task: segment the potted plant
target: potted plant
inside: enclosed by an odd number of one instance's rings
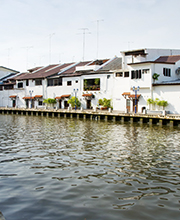
[[[44,103],[48,106],[53,107],[54,109],[54,105],[57,103],[56,99],[48,98],[49,99],[44,99],[43,102]]]

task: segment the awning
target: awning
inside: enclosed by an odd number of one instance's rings
[[[61,96],[57,97],[54,98],[56,99],[61,99]]]
[[[134,99],[135,99],[135,94],[131,94],[129,97],[129,98]],[[138,100],[139,98],[141,95],[142,94],[137,94],[136,97]]]
[[[42,98],[44,96],[40,95],[35,95],[34,98]]]
[[[86,93],[88,94],[84,94],[81,96],[86,97],[90,97],[94,94],[90,94]]]
[[[68,94],[66,95],[64,95],[55,97],[55,99],[59,99],[68,98],[72,95]]]
[[[34,97],[23,97],[23,99],[30,100],[30,99],[34,99]]]
[[[69,94],[67,95],[62,95],[61,98],[68,98],[72,95]]]
[[[18,96],[16,95],[13,95],[9,96],[9,98],[16,98]]]
[[[130,92],[125,92],[121,95],[124,96],[130,96]]]

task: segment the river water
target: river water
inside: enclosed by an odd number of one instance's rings
[[[180,216],[180,129],[176,128],[163,127],[133,124],[134,125],[110,122],[57,118],[52,118],[37,116],[0,115],[0,210],[7,220],[109,220],[132,220],[179,220]]]

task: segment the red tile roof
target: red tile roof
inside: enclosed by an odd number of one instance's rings
[[[130,97],[128,98],[132,98],[135,99],[135,95],[136,94],[132,94],[128,96]],[[136,97],[139,98],[141,95],[142,94],[138,94]]]
[[[23,99],[34,99],[34,97],[23,97]]]
[[[130,92],[125,92],[121,95],[126,96],[126,95],[129,96],[130,94]]]
[[[9,96],[9,98],[16,98],[18,96],[16,95],[13,95]]]
[[[71,96],[70,94],[68,95],[62,95],[61,98],[67,98]]]
[[[35,95],[34,98],[42,98],[44,96],[40,95]]]
[[[55,99],[57,99],[68,98],[72,95],[68,94],[66,95],[64,95],[55,97]]]
[[[90,97],[94,94],[84,94],[81,96],[86,97]]]

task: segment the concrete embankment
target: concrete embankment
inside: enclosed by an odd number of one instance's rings
[[[52,117],[56,117],[60,118],[61,117],[68,118],[87,119],[94,120],[115,121],[123,123],[125,122],[132,123],[148,124],[151,125],[155,124],[160,126],[165,125],[169,126],[171,127],[176,126],[180,127],[180,115],[178,115],[168,114],[169,115],[156,114],[126,113],[115,111],[99,110],[93,111],[95,110],[79,110],[57,109],[36,109],[14,108],[6,108],[1,107],[0,110],[0,114],[9,114],[38,116]]]

